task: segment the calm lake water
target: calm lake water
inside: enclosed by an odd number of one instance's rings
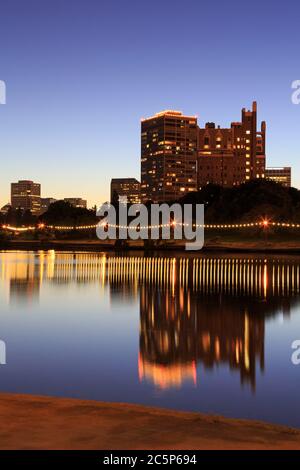
[[[292,364],[292,342],[300,338],[300,258],[272,256],[265,257],[245,256],[194,256],[160,254],[156,257],[85,253],[63,253],[49,252],[20,252],[0,253],[0,361],[5,364],[0,365],[0,391],[72,397],[98,400],[135,403],[218,414],[231,417],[256,419],[300,427],[299,397],[300,367]]]

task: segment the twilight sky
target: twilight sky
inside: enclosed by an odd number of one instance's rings
[[[298,0],[288,0],[279,3],[272,0],[254,0],[247,2],[233,0],[208,2],[199,0],[154,0],[147,2],[135,0],[0,0],[0,79],[7,83],[7,104],[0,107],[0,206],[9,200],[10,182],[20,179],[32,179],[42,184],[42,196],[56,198],[78,196],[87,198],[90,204],[99,204],[109,197],[109,184],[112,177],[140,177],[140,119],[164,109],[177,109],[189,114],[197,114],[201,125],[210,120],[224,126],[240,119],[241,107],[250,107],[253,100],[258,100],[258,120],[267,120],[267,166],[291,165],[293,169],[293,185],[300,187],[299,137],[300,107],[291,103],[291,83],[300,78],[299,27],[300,5]]]

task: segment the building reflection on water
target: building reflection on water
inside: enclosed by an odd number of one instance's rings
[[[182,287],[171,296],[159,291],[150,291],[142,286],[141,295],[141,310],[140,351],[139,368],[141,378],[151,378],[157,386],[164,388],[174,385],[180,385],[183,380],[190,379],[196,384],[197,380],[195,364],[202,363],[205,368],[211,369],[221,363],[227,363],[231,369],[239,370],[241,383],[248,382],[255,388],[256,361],[258,361],[261,369],[264,370],[264,324],[265,318],[262,308],[259,314],[254,303],[247,303],[225,298],[221,295],[208,297],[196,295],[195,292],[184,291]]]
[[[8,280],[9,296],[11,304],[31,304],[39,301],[40,283],[42,275],[41,271],[43,266],[43,263],[36,264],[28,262],[28,255],[24,253],[13,254],[17,262],[9,263],[1,262],[1,281]]]
[[[296,296],[299,292],[299,265],[259,259],[215,259],[199,258],[194,260],[188,259],[154,258],[114,258],[109,260],[109,280],[114,290],[118,284],[130,293],[133,284],[139,286],[140,298],[140,351],[138,363],[140,380],[151,380],[155,386],[162,389],[181,385],[185,380],[197,384],[197,364],[202,364],[205,369],[211,369],[224,362],[233,370],[239,371],[241,383],[249,383],[255,390],[256,370],[258,366],[263,373],[265,364],[264,355],[265,318],[280,312],[289,316],[291,303],[296,300]]]
[[[38,298],[43,281],[58,284],[75,283],[96,283],[108,289],[113,302],[140,302],[140,348],[138,360],[139,379],[150,381],[158,388],[180,387],[186,380],[196,385],[202,381],[197,376],[197,366],[201,365],[204,370],[212,369],[226,363],[230,369],[239,373],[241,384],[248,384],[255,390],[257,369],[263,372],[265,365],[264,353],[265,321],[267,317],[280,314],[289,315],[292,303],[298,302],[300,291],[300,259],[247,258],[239,257],[215,258],[201,257],[193,258],[106,256],[100,254],[68,253],[51,252],[0,254],[1,281],[9,283],[9,297],[11,302],[17,300],[26,303]]]

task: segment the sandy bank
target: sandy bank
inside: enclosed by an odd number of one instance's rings
[[[137,449],[286,449],[300,449],[300,430],[257,422],[227,419],[194,413],[178,412],[135,405],[107,403],[69,399],[16,395],[0,394],[1,439],[0,440],[0,449],[116,449],[124,450]]]

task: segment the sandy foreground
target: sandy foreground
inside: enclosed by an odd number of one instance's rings
[[[229,419],[195,413],[179,412],[135,405],[107,403],[91,401],[23,395],[0,394],[0,449],[70,449],[119,450],[144,449],[149,450],[166,449],[300,449],[300,430],[251,421]]]

